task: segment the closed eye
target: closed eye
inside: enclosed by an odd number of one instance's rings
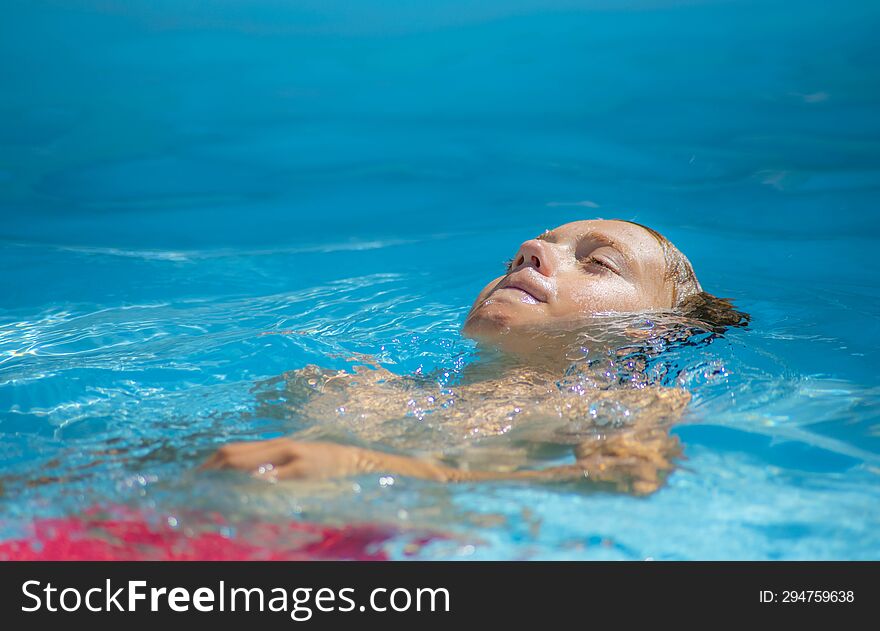
[[[582,261],[582,265],[589,271],[593,270],[595,266],[619,275],[618,270],[607,261],[603,259],[592,256],[590,256]]]

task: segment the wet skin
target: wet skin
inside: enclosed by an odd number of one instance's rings
[[[370,442],[394,443],[388,426],[399,427],[415,388],[430,396],[431,385],[419,384],[381,368],[359,373],[326,373],[312,366],[290,374],[291,382],[308,374],[317,387],[306,407],[311,407],[317,431],[307,431],[293,438],[234,443],[222,447],[202,465],[208,469],[237,469],[271,479],[325,479],[369,473],[388,473],[446,482],[501,480],[568,481],[577,480],[639,494],[656,491],[680,454],[679,442],[667,430],[679,417],[691,396],[684,390],[654,387],[614,392],[597,389],[572,396],[556,387],[562,368],[523,364],[503,375],[457,387],[460,400],[452,409],[438,409],[436,419],[453,429],[465,418],[468,437],[477,432],[503,434],[512,425],[499,416],[506,399],[521,401],[529,413],[515,420],[522,426],[535,419],[557,418],[566,421],[584,419],[589,404],[611,398],[642,409],[631,425],[615,432],[598,432],[580,438],[573,448],[574,464],[540,469],[517,467],[516,457],[488,460],[483,468],[454,466],[435,458],[409,456],[313,439],[321,436],[321,426],[334,422],[333,410],[348,409],[360,421],[352,426]],[[525,334],[540,329],[564,329],[593,313],[650,311],[672,307],[673,291],[668,282],[662,248],[655,238],[641,227],[623,222],[598,220],[569,223],[521,244],[504,276],[494,279],[480,292],[464,324],[463,334],[525,358],[536,351],[538,338],[545,356],[547,339]],[[414,445],[404,442],[397,445],[411,453]]]
[[[587,314],[615,312],[628,313],[672,308],[673,289],[667,281],[663,251],[656,239],[641,227],[621,221],[592,220],[569,223],[524,242],[517,250],[506,273],[487,284],[477,297],[462,329],[463,335],[501,346],[504,350],[528,352],[515,333],[528,329],[563,329],[574,325]]]

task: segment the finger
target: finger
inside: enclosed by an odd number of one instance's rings
[[[212,453],[211,456],[200,465],[199,469],[206,469],[219,468],[222,463],[228,456],[228,451],[223,450],[227,448],[221,448]]]
[[[218,450],[206,463],[206,468],[254,470],[264,465],[270,464],[277,467],[293,460],[296,456],[289,442],[268,441],[261,444],[259,449],[248,448],[243,449],[237,448]]]
[[[314,477],[310,472],[302,461],[298,460],[294,460],[277,466],[273,466],[273,468],[262,473],[257,472],[256,476],[265,479],[305,479]]]
[[[217,449],[199,468],[201,469],[222,468],[223,463],[227,461],[236,454],[245,453],[249,451],[265,447],[266,441],[253,441],[251,442],[229,443]]]
[[[243,454],[264,450],[270,447],[291,442],[286,438],[280,437],[275,439],[256,441],[248,441],[229,443],[219,448],[201,465],[200,469],[221,468],[224,463]]]
[[[301,460],[293,460],[284,464],[277,466],[269,475],[274,478],[280,480],[321,480],[329,476],[318,473]]]
[[[214,468],[215,465],[216,453],[214,453],[197,468],[200,470],[204,470]]]

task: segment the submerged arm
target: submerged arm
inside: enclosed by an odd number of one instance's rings
[[[326,442],[299,441],[288,438],[230,444],[221,448],[203,464],[205,469],[233,469],[249,471],[268,479],[329,479],[371,473],[385,473],[449,483],[458,482],[502,480],[528,480],[549,482],[584,480],[610,485],[619,490],[645,494],[658,490],[663,476],[674,468],[672,460],[681,454],[677,439],[664,432],[652,436],[621,434],[583,443],[575,449],[576,463],[540,469],[529,469],[506,472],[461,469],[433,461]]]
[[[544,396],[530,406],[539,419],[557,418],[556,428],[564,430],[564,444],[575,444],[573,464],[536,469],[499,470],[500,458],[489,459],[495,470],[455,467],[436,461],[327,442],[326,423],[318,420],[337,417],[337,410],[346,409],[346,417],[357,420],[343,425],[357,430],[359,439],[389,445],[393,435],[386,420],[406,415],[407,382],[383,369],[331,373],[308,367],[288,377],[291,384],[303,384],[316,395],[300,411],[319,422],[296,437],[225,445],[203,464],[203,468],[244,470],[272,479],[329,479],[368,473],[385,473],[444,482],[504,480],[563,481],[587,481],[642,495],[657,490],[681,453],[679,441],[667,431],[679,419],[691,396],[684,390],[654,387],[591,392],[589,396]],[[513,397],[517,387],[525,387],[525,401],[535,390],[535,383],[522,379],[507,380],[467,392],[468,397],[486,405],[457,409],[443,422],[455,424],[458,412],[466,422],[486,426],[499,409],[491,394],[498,389]],[[625,409],[630,426],[605,432],[594,428],[586,434],[577,430],[605,404],[616,414]],[[540,424],[523,417],[520,427],[536,443],[555,443],[559,436],[547,435]],[[400,444],[405,451],[413,446]]]
[[[539,469],[522,469],[514,471],[497,471],[461,469],[434,461],[327,442],[315,442],[281,438],[265,441],[234,443],[224,446],[205,462],[202,468],[246,470],[270,479],[322,479],[344,477],[368,473],[385,473],[444,482],[458,482],[504,480],[530,480],[547,482],[585,480],[636,494],[648,494],[659,489],[666,474],[674,469],[674,459],[681,456],[679,440],[667,432],[676,417],[648,418],[626,429],[595,436],[578,444],[574,450],[575,464]],[[685,392],[678,392],[673,406],[667,407],[680,413],[689,398]],[[671,394],[666,392],[661,395],[668,398]]]

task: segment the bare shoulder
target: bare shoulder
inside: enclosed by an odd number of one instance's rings
[[[583,397],[591,407],[592,411],[591,415],[595,417],[597,408],[601,410],[604,405],[619,411],[628,417],[632,417],[634,424],[641,425],[650,425],[654,421],[663,421],[676,422],[683,414],[692,399],[691,393],[684,389],[659,386],[646,386],[637,388],[618,388],[594,391],[587,397]]]
[[[284,373],[283,377],[287,384],[288,388],[306,388],[317,393],[337,391],[353,386],[358,387],[383,386],[389,383],[397,382],[403,379],[378,364],[352,366],[352,371],[327,369],[311,364],[302,368],[290,371]]]
[[[620,401],[644,410],[652,410],[655,414],[662,415],[681,414],[690,402],[692,397],[689,391],[682,388],[673,388],[661,386],[646,386],[639,388],[627,388],[610,391],[602,391],[600,397],[607,398],[612,397]]]

